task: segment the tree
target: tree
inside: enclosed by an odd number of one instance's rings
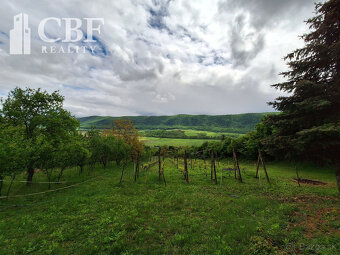
[[[324,3],[316,4],[316,16],[307,20],[311,32],[302,36],[306,46],[289,54],[285,57],[290,70],[281,74],[287,78],[287,82],[271,85],[291,95],[277,98],[274,102],[269,103],[282,114],[266,116],[264,122],[273,128],[273,134],[263,140],[267,151],[278,158],[284,158],[292,160],[311,160],[319,162],[334,162],[337,167],[337,179],[340,191],[340,113],[340,0],[330,0]]]
[[[140,136],[137,129],[133,126],[133,124],[131,120],[120,119],[114,121],[114,126],[112,130],[113,134],[117,137],[122,138],[123,140],[131,149],[130,154],[131,152],[131,158],[134,160],[143,152],[144,148],[143,143],[139,140]]]
[[[61,143],[56,154],[54,157],[55,157],[56,167],[57,167],[61,170],[60,171],[57,178],[57,182],[59,182],[61,179],[63,175],[65,169],[67,168],[75,165],[75,161],[73,153],[74,145],[73,140],[76,139],[72,137],[68,142]]]
[[[27,151],[30,146],[26,142],[24,138],[24,128],[20,126],[13,126],[9,124],[5,120],[0,120],[0,197],[3,185],[3,181],[6,176],[11,176],[12,182],[17,174],[20,173],[27,163],[28,159]],[[7,194],[8,194],[10,189],[9,187]]]
[[[88,148],[91,153],[91,155],[89,159],[90,168],[93,169],[96,163],[100,162],[101,154],[101,147],[102,143],[101,142],[102,136],[100,131],[93,128],[87,132],[86,135],[88,142]]]
[[[69,133],[75,133],[79,123],[69,112],[63,109],[63,102],[64,98],[56,91],[50,94],[45,91],[27,88],[24,90],[20,88],[16,88],[12,91],[11,91],[5,101],[1,100],[3,104],[0,114],[10,125],[24,127],[24,138],[26,143],[31,144],[28,151],[29,155],[29,160],[25,167],[27,171],[27,184],[31,183],[34,175],[34,170],[39,159],[39,141],[38,137],[42,135],[47,139],[52,138],[56,140],[61,139],[66,139]]]
[[[48,189],[50,189],[51,188],[52,174],[57,165],[57,159],[58,149],[54,143],[53,145],[53,142],[48,140],[43,137],[41,137],[40,141],[40,147],[39,145],[40,151],[39,160],[38,160],[36,165],[46,174],[48,183]]]
[[[123,140],[121,138],[117,138],[116,142],[113,149],[114,151],[113,160],[116,162],[117,166],[120,166],[121,162],[122,161],[127,158],[128,155],[130,150],[129,146],[125,144]]]
[[[79,134],[78,137],[77,135],[71,144],[73,146],[70,148],[72,152],[74,163],[75,166],[79,166],[79,174],[83,173],[84,167],[88,161],[88,160],[91,156],[91,154],[89,150],[87,149],[88,147],[87,141],[85,137],[83,135]]]
[[[139,140],[140,136],[137,129],[135,129],[131,120],[120,119],[114,121],[114,126],[112,130],[113,131],[107,131],[107,133],[111,132],[117,137],[122,139],[127,146],[128,146],[131,160],[135,163],[135,179],[138,175],[139,169],[139,161],[142,154],[144,150],[144,146],[142,142]],[[122,171],[122,175],[123,177],[123,173]]]

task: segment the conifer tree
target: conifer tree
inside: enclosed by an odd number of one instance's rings
[[[302,36],[306,46],[287,55],[284,59],[288,62],[289,70],[281,74],[287,78],[287,82],[271,85],[277,89],[289,93],[289,95],[280,97],[269,104],[282,113],[266,117],[264,123],[273,127],[273,134],[263,141],[267,148],[267,153],[271,153],[278,158],[284,158],[292,160],[312,160],[321,163],[334,163],[337,167],[337,176],[338,186],[340,182],[340,0],[331,0],[315,5],[316,16],[311,18],[306,21],[311,32]]]

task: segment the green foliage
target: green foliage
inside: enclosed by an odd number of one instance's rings
[[[23,168],[27,170],[28,174],[27,182],[31,182],[33,177],[35,168],[41,166],[45,168],[49,165],[54,165],[51,161],[43,161],[43,158],[48,159],[48,155],[54,155],[58,147],[72,136],[76,134],[76,130],[79,124],[78,122],[70,113],[63,109],[63,97],[57,91],[50,94],[45,91],[40,90],[15,88],[3,102],[0,114],[5,122],[15,127],[21,127],[22,134],[20,136],[24,138],[24,144],[29,144],[28,155],[29,160],[25,161],[26,165]]]
[[[112,133],[105,133],[103,134],[100,130],[92,129],[86,133],[88,144],[89,151],[91,152],[91,156],[89,160],[90,166],[93,168],[96,163],[101,163],[105,168],[109,161],[115,161],[117,165],[120,165],[121,161],[126,160],[128,156],[130,150],[128,145],[126,145],[122,139],[116,136]]]
[[[23,127],[16,127],[9,124],[5,120],[0,120],[0,197],[3,185],[2,180],[7,176],[11,176],[14,178],[17,174],[21,172],[26,165],[29,160],[28,156],[29,146],[23,135]]]
[[[242,134],[251,131],[257,123],[259,123],[261,118],[268,113],[248,113],[246,114],[224,115],[218,115],[214,116],[208,115],[186,115],[164,116],[140,116],[118,117],[106,117],[94,116],[81,118],[77,119],[80,121],[82,129],[90,129],[91,127],[95,127],[99,129],[105,129],[112,128],[113,121],[117,119],[127,119],[132,120],[133,124],[137,129],[141,130],[162,129],[160,130],[177,129],[190,129],[208,131],[221,132],[240,133]]]
[[[90,159],[91,154],[89,150],[86,148],[88,147],[86,138],[84,136],[80,135],[77,135],[74,140],[71,144],[72,145],[71,150],[73,154],[74,165],[79,166],[80,170],[80,173],[82,173],[85,165],[87,164],[89,157]]]
[[[236,150],[236,151],[242,158],[252,160],[257,159],[258,153],[258,149],[263,149],[264,146],[261,141],[266,138],[272,133],[272,129],[263,122],[256,125],[255,130],[244,135],[236,138],[225,137],[225,139],[221,141],[208,141],[204,143],[200,146],[192,146],[189,150],[196,151],[205,151],[199,155],[201,157],[210,158],[210,151],[213,150],[216,156],[219,158],[231,157],[233,148]],[[270,156],[269,154],[265,156]]]
[[[302,36],[305,43],[304,47],[296,50],[286,56],[290,70],[283,73],[284,77],[288,78],[288,82],[272,85],[276,88],[292,94],[277,98],[276,101],[270,103],[277,110],[283,112],[278,115],[266,116],[265,121],[266,125],[271,126],[273,130],[273,134],[263,140],[267,152],[279,159],[302,160],[310,160],[322,163],[336,162],[340,165],[339,159],[340,147],[340,56],[340,31],[339,22],[340,0],[330,0],[316,5],[316,16],[306,21],[312,31]]]

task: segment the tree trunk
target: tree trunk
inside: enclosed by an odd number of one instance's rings
[[[119,183],[121,184],[123,179],[124,171],[127,165],[127,162],[125,162],[122,168],[121,177],[120,178],[120,182]]]
[[[52,172],[49,172],[49,170],[47,168],[46,171],[48,182],[48,189],[52,188],[51,187],[51,178]]]
[[[0,197],[1,195],[3,185],[4,177],[2,176],[0,176]]]
[[[33,162],[31,162],[28,167],[27,174],[27,180],[26,184],[29,186],[32,182],[34,173],[34,169],[33,165],[34,166]]]
[[[339,194],[340,192],[340,161],[336,163],[336,177],[338,188]]]
[[[79,175],[83,173],[83,165],[79,165],[80,168]]]
[[[136,160],[135,167],[135,173],[134,180],[136,183],[136,181],[139,176],[139,155],[138,155]]]
[[[64,166],[62,169],[61,167],[60,173],[59,173],[57,181],[60,182],[60,180],[63,174],[64,169],[65,170]]]
[[[119,168],[120,164],[120,160],[118,159],[116,159],[116,164]]]
[[[106,168],[107,164],[107,162],[105,158],[101,158],[103,159],[101,160],[104,168]]]
[[[256,173],[255,178],[258,178],[258,174],[260,163],[260,154],[258,154],[258,159],[256,167]]]
[[[15,173],[12,177],[10,185],[7,191],[7,196],[6,194],[7,199],[8,199],[11,188],[13,183],[16,176],[16,175]]]

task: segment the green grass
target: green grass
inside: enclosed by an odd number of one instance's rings
[[[207,139],[184,139],[168,138],[164,138],[146,137],[142,137],[142,141],[144,141],[146,146],[161,146],[165,145],[172,146],[198,146],[204,143],[205,142],[213,141],[215,140]]]
[[[243,134],[237,133],[233,133],[221,132],[205,131],[190,129],[169,129],[166,131],[179,130],[183,130],[185,135],[190,136],[196,136],[196,135],[204,133],[205,134],[209,137],[218,137],[218,138],[222,136],[223,135],[233,137],[237,137]],[[144,135],[144,131],[147,131],[145,130],[139,130],[139,133],[142,135]]]
[[[221,137],[221,135],[223,135],[233,137],[237,137],[243,134],[237,133],[231,133],[221,132],[203,131],[191,129],[186,129],[188,130],[183,130],[187,136],[194,136],[201,133],[205,133],[208,137]]]
[[[220,181],[220,169],[232,161],[227,159],[217,167],[219,185],[211,184],[209,174],[205,174],[202,161],[197,161],[193,169],[189,168],[190,183],[186,184],[180,171],[167,159],[165,166],[166,187],[158,182],[157,165],[146,172],[142,171],[137,183],[133,183],[133,172],[131,166],[127,169],[124,183],[119,186],[120,169],[115,166],[104,169],[99,167],[92,172],[86,172],[79,176],[76,168],[66,171],[65,180],[80,181],[99,176],[98,178],[69,189],[37,196],[0,200],[0,254],[234,254],[335,254],[340,250],[339,221],[339,202],[333,169],[321,168],[309,165],[299,165],[301,178],[309,178],[327,182],[326,186],[299,186],[291,179],[296,176],[294,168],[287,163],[269,163],[267,167],[272,184],[266,183],[261,169],[260,180],[254,178],[254,162],[241,162],[241,168],[247,168],[243,175],[244,183],[240,183],[227,173],[223,174],[222,184]],[[46,186],[33,184],[31,188],[17,182],[11,195],[46,190]],[[44,174],[36,174],[36,180],[44,180]]]

